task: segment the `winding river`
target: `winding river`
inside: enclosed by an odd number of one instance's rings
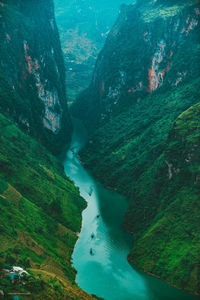
[[[87,208],[83,211],[82,229],[73,254],[73,264],[77,272],[76,281],[81,288],[89,293],[94,294],[107,300],[185,300],[196,299],[196,297],[189,295],[178,290],[158,279],[147,275],[139,270],[131,267],[126,258],[133,244],[132,236],[122,230],[121,227],[124,214],[127,208],[127,204],[124,198],[114,191],[105,188],[97,181],[90,174],[81,164],[77,155],[79,151],[83,146],[87,139],[87,135],[85,130],[79,121],[75,119],[74,124],[74,131],[70,147],[67,152],[64,164],[66,174],[73,180],[76,186],[79,187],[82,197],[86,200],[88,204]]]

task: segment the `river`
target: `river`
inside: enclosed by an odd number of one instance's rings
[[[87,133],[81,124],[78,120],[74,120],[74,131],[70,147],[66,155],[64,166],[67,176],[71,178],[79,189],[82,197],[86,200],[88,204],[87,208],[83,211],[82,228],[73,253],[73,265],[77,271],[76,281],[81,288],[89,293],[94,294],[107,300],[185,300],[195,299],[197,298],[182,292],[154,277],[147,275],[136,268],[132,268],[126,258],[133,244],[133,240],[132,236],[121,229],[122,221],[127,208],[127,204],[124,198],[114,191],[105,188],[97,181],[90,174],[81,164],[77,154],[87,140]]]

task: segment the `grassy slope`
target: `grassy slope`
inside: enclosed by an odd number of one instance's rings
[[[6,263],[23,266],[27,269],[31,268],[32,272],[37,276],[38,272],[45,283],[43,290],[35,289],[32,293],[32,298],[36,297],[39,299],[63,299],[64,295],[68,295],[69,299],[91,299],[93,298],[77,288],[74,282],[75,276],[75,271],[71,265],[71,257],[74,245],[77,239],[76,232],[80,231],[81,221],[81,212],[85,206],[85,202],[80,196],[78,191],[73,184],[64,174],[63,169],[56,159],[51,155],[39,144],[31,138],[23,133],[8,119],[0,115],[1,146],[0,151],[0,198],[1,222],[0,229],[1,251],[0,261]],[[57,289],[54,285],[58,285]],[[58,279],[51,279],[55,277]]]

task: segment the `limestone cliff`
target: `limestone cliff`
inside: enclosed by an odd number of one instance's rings
[[[139,105],[145,97],[162,87],[166,89],[177,87],[181,84],[188,81],[191,77],[196,78],[199,74],[199,69],[196,64],[198,52],[200,10],[198,1],[186,1],[182,3],[179,1],[139,1],[128,6],[122,5],[120,10],[118,19],[109,34],[105,45],[98,58],[89,89],[80,95],[77,104],[74,108],[74,112],[85,120],[88,127],[92,124],[103,123],[129,106],[134,105]]]
[[[0,60],[1,92],[0,107],[3,113],[10,116],[26,131],[39,140],[50,149],[54,153],[58,152],[63,145],[68,142],[71,134],[71,123],[67,108],[65,92],[65,73],[59,38],[54,16],[54,9],[52,0],[30,1],[10,1],[0,1],[0,32],[1,36],[0,53]]]

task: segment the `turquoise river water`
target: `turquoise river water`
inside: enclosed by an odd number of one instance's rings
[[[87,134],[80,122],[76,120],[74,123],[74,131],[70,147],[66,155],[64,166],[67,176],[71,178],[79,189],[82,197],[87,201],[88,205],[83,212],[82,228],[73,253],[73,264],[77,272],[76,281],[81,288],[89,293],[94,294],[107,300],[188,300],[197,298],[180,291],[158,279],[151,276],[147,275],[136,268],[132,268],[127,260],[127,256],[133,245],[133,240],[132,236],[121,229],[122,223],[127,206],[126,199],[114,191],[105,188],[97,181],[90,174],[81,164],[78,157],[78,152],[83,146],[87,139]]]

